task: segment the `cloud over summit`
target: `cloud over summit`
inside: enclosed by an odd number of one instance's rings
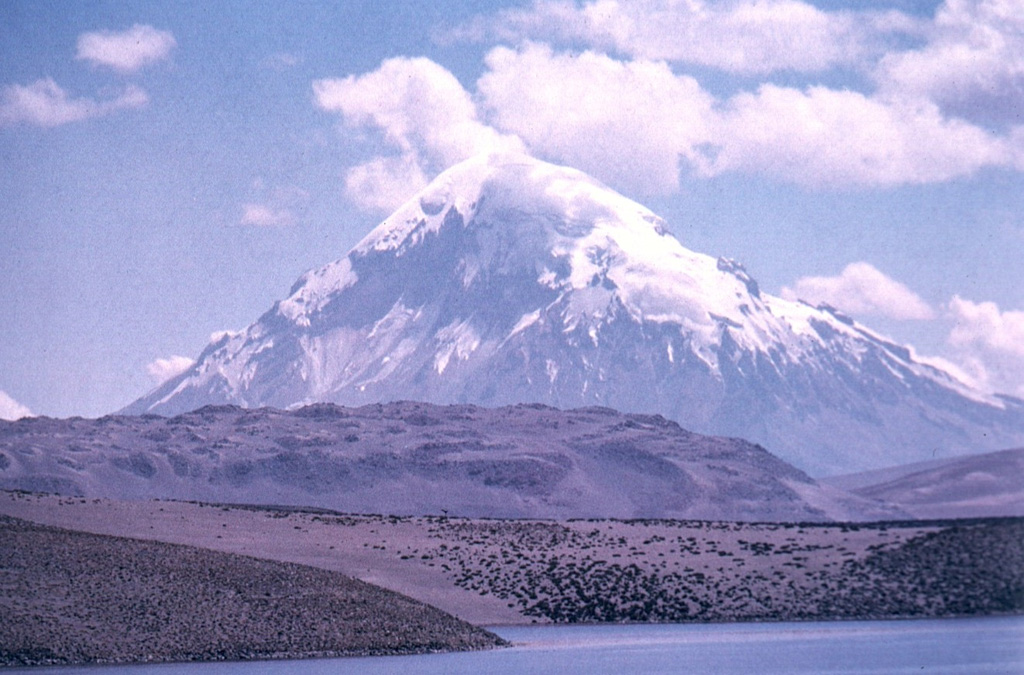
[[[939,183],[973,175],[985,168],[1020,170],[1024,165],[1024,126],[1015,118],[1024,103],[1024,48],[1020,28],[1024,15],[1014,3],[991,0],[948,0],[930,17],[897,10],[835,9],[798,0],[704,2],[700,0],[536,0],[531,6],[482,15],[448,32],[446,39],[506,43],[491,50],[474,95],[486,106],[486,122],[500,131],[519,135],[536,155],[574,164],[635,195],[673,191],[681,173],[710,179],[725,174],[747,174],[815,189],[851,189]]]
[[[880,316],[900,320],[927,320],[935,317],[935,312],[925,301],[903,284],[886,275],[866,261],[848,264],[839,275],[832,277],[805,277],[798,280],[793,287],[782,289],[782,297],[793,300],[802,300],[813,305],[827,304],[854,315]]]
[[[495,150],[522,150],[522,145],[517,138],[505,135],[480,121],[474,101],[451,72],[427,58],[395,58],[384,61],[377,70],[362,75],[314,81],[313,88],[316,103],[323,110],[339,113],[348,127],[375,130],[382,134],[387,154],[355,167],[349,173],[346,181],[348,193],[356,202],[375,209],[393,209],[427,182],[426,175],[436,173],[474,155]]]

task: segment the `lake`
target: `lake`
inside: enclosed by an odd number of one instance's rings
[[[514,648],[484,652],[393,657],[135,666],[34,668],[23,672],[60,674],[179,675],[198,672],[204,675],[274,675],[296,672],[324,675],[411,673],[439,674],[464,673],[653,673],[794,674],[807,673],[880,674],[884,673],[999,674],[1024,673],[1024,617],[936,620],[779,623],[546,626],[496,628],[495,632],[516,644]]]

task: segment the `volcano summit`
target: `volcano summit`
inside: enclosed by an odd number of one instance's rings
[[[289,294],[245,330],[213,341],[190,369],[129,406],[122,412],[172,415],[213,403],[288,408],[319,401],[351,405],[394,400],[501,405],[533,401],[563,408],[602,405],[626,411],[661,414],[696,432],[744,437],[816,475],[877,468],[931,458],[1004,448],[1024,443],[1024,400],[979,392],[832,308],[789,301],[764,293],[738,262],[691,252],[673,237],[660,217],[579,172],[519,155],[478,156],[448,170],[366,236],[346,257],[302,275]]]

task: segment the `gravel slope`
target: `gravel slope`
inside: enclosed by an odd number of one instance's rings
[[[166,543],[128,539],[60,529],[0,515],[0,666],[211,660],[226,660],[398,654],[490,648],[502,644],[500,638],[408,597],[327,570]]]
[[[180,543],[331,569],[422,601],[477,625],[596,621],[720,621],[969,616],[1024,612],[1024,518],[833,524],[591,519],[559,521],[478,519],[340,514],[314,510],[168,502],[122,502],[0,492],[0,512],[61,527]]]

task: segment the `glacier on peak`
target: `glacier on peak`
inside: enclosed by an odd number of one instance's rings
[[[578,320],[581,314],[604,316],[613,294],[634,318],[650,321],[672,321],[714,327],[705,307],[711,302],[717,314],[741,323],[741,304],[722,282],[726,271],[748,287],[757,288],[739,265],[716,267],[712,258],[687,250],[668,232],[660,218],[644,207],[616,193],[577,170],[550,165],[523,155],[496,154],[477,157],[446,171],[358,243],[348,259],[392,250],[399,256],[444,228],[476,228],[480,256],[462,260],[467,284],[509,244],[501,238],[517,237],[518,263],[547,259],[537,278],[541,283],[576,293],[572,320]],[[303,283],[287,302],[318,307],[309,301],[310,283]],[[487,237],[481,230],[495,229],[494,224],[513,225]]]
[[[172,414],[215,403],[287,408],[322,401],[351,405],[396,400],[495,405],[536,402],[562,407],[603,405],[631,412],[660,413],[697,432],[744,437],[760,443],[788,461],[818,475],[900,464],[930,455],[990,450],[1024,442],[1024,402],[981,393],[831,308],[811,306],[764,293],[740,263],[691,251],[672,236],[659,216],[578,171],[513,153],[480,156],[448,169],[363,238],[346,257],[304,274],[286,297],[244,331],[207,348],[194,367],[126,408],[126,412]]]

